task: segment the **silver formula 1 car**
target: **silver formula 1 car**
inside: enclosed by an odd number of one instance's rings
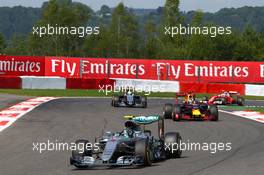
[[[125,128],[120,132],[105,132],[103,136],[99,140],[99,150],[88,150],[86,149],[83,151],[77,149],[72,151],[72,156],[70,159],[70,164],[78,168],[92,168],[100,166],[118,167],[119,166],[151,166],[152,163],[161,160],[172,158],[177,158],[181,157],[182,151],[175,146],[175,144],[180,144],[181,140],[180,134],[176,132],[172,132],[164,134],[164,118],[159,116],[124,116],[127,120],[125,123]],[[146,130],[145,126],[154,122],[158,122],[158,133],[159,137],[155,138],[152,134],[150,130]],[[82,144],[86,145],[90,142],[87,140],[78,140],[75,145]]]
[[[147,97],[143,96],[133,94],[135,93],[129,92],[124,93],[126,94],[120,95],[116,95],[112,97],[111,105],[115,107],[133,107],[146,108],[147,106]]]

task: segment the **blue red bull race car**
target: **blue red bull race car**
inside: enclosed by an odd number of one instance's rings
[[[195,94],[191,93],[177,93],[176,96],[175,104],[165,104],[163,111],[163,114],[166,119],[172,119],[173,121],[190,120],[201,120],[218,121],[219,118],[218,113],[218,109],[216,105],[212,104],[208,104],[207,102],[203,101],[197,101],[195,97]]]

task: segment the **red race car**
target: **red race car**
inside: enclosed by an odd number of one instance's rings
[[[209,104],[222,105],[227,105],[236,104],[240,106],[244,106],[245,105],[245,101],[243,97],[241,97],[241,96],[238,92],[234,91],[221,91],[223,92],[219,94],[211,97],[208,102]]]
[[[195,100],[195,94],[191,93],[178,93],[180,94],[176,94],[176,100],[174,105],[172,104],[165,104],[163,111],[164,118],[167,119],[172,119],[173,121],[188,120],[201,120],[218,121],[218,109],[216,105],[212,104],[210,105],[204,102],[200,102]]]

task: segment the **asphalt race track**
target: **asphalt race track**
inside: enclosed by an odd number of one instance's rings
[[[20,96],[8,94],[0,94],[0,109],[3,109],[16,104],[20,102],[25,101],[25,100],[30,99],[30,97]]]
[[[125,168],[110,169],[78,170],[69,166],[70,151],[48,151],[41,154],[33,149],[32,144],[38,142],[56,141],[72,143],[79,138],[86,138],[93,142],[94,136],[100,136],[105,122],[107,130],[118,131],[122,129],[124,120],[122,115],[141,115],[162,114],[162,106],[171,100],[149,100],[149,105],[147,109],[120,108],[114,108],[110,106],[110,99],[58,99],[42,105],[18,120],[12,126],[0,133],[0,175],[45,175],[49,174],[54,175],[66,175],[70,174],[79,175],[131,175],[136,175],[140,174],[149,175],[190,175],[194,174],[207,175],[231,175],[235,174],[244,175],[264,175],[264,125],[250,120],[222,113],[220,113],[220,122],[182,122],[176,123],[171,120],[166,120],[165,127],[165,131],[180,131],[184,141],[203,143],[220,142],[232,142],[232,151],[221,151],[213,154],[208,151],[187,151],[183,152],[183,157],[179,159],[173,159],[162,162],[156,163],[151,167],[137,169]],[[157,132],[157,126],[151,126],[152,132]]]

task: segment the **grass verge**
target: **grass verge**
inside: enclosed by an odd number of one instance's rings
[[[264,108],[262,107],[255,107],[239,106],[220,106],[219,109],[230,111],[254,111],[264,113]]]

